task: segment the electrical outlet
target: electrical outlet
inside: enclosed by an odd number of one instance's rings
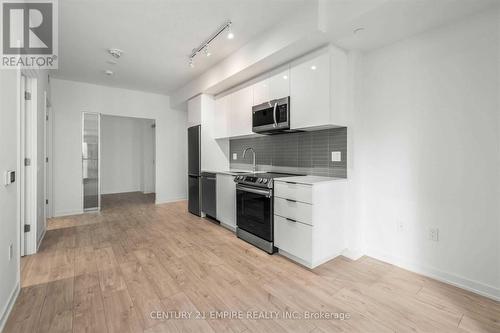
[[[233,153],[232,155],[232,159],[235,160],[237,160],[237,153]]]
[[[9,261],[12,260],[13,256],[13,246],[12,242],[9,246]]]
[[[439,229],[437,228],[429,228],[429,232],[428,236],[429,240],[437,242],[439,241]]]
[[[341,162],[342,160],[341,156],[341,152],[339,151],[334,151],[332,152],[331,153],[331,161],[334,162]]]

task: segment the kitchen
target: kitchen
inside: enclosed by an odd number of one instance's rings
[[[347,212],[348,179],[347,172],[347,93],[347,55],[341,50],[330,44],[217,96],[200,95],[188,101],[188,121],[192,126],[188,128],[189,212],[199,216],[208,216],[234,232],[236,236],[271,254],[277,252],[309,268],[313,268],[343,253],[346,249],[344,235]]]
[[[5,332],[401,332],[498,332],[500,312],[499,170],[500,156],[499,76],[500,8],[496,0],[308,0],[70,1],[40,0],[52,3],[57,31],[53,38],[58,68],[42,69],[0,70],[1,138],[0,169],[5,175],[0,191],[1,242],[0,331]],[[4,0],[14,19],[21,9]]]

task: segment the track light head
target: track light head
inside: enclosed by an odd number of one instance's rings
[[[204,53],[207,57],[211,56],[211,53],[209,52],[208,45],[206,45],[204,49]]]
[[[230,28],[229,31],[227,35],[227,39],[234,39],[234,34]]]

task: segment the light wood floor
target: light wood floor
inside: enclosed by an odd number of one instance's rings
[[[295,264],[278,255],[269,255],[236,238],[232,233],[217,225],[187,213],[185,202],[154,206],[152,197],[135,193],[103,197],[103,211],[99,213],[53,219],[38,254],[22,259],[22,290],[8,321],[5,332],[256,332],[404,332],[411,331],[434,332],[500,332],[500,303],[418,275],[368,257],[353,261],[340,257],[311,271]],[[347,313],[351,317],[345,320],[254,319],[247,315],[247,311],[276,311],[281,317],[285,312],[303,316],[307,313]],[[195,316],[199,312],[208,316],[226,311],[243,311],[242,319],[172,319],[156,320],[151,318],[151,311],[178,311]]]

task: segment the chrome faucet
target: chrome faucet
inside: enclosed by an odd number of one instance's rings
[[[246,152],[249,150],[251,150],[253,154],[253,171],[255,174],[256,170],[256,158],[254,149],[251,147],[247,147],[249,148],[245,148],[243,152],[243,158],[245,158]]]

